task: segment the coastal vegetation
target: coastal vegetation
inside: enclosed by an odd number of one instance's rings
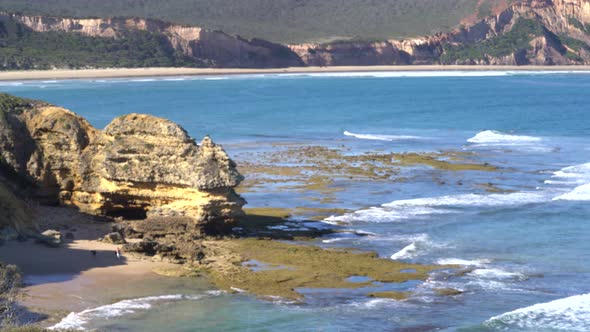
[[[43,32],[38,32],[28,29],[21,24],[9,19],[0,17],[0,70],[19,69],[83,68],[96,67],[173,67],[178,66],[193,67],[203,65],[194,59],[188,59],[175,51],[165,37],[160,34],[136,30],[124,32],[121,38],[105,38],[88,36],[76,33],[70,33],[57,31]]]
[[[161,19],[182,24],[196,25],[250,38],[256,37],[278,42],[289,42],[328,41],[334,39],[358,36],[364,39],[387,38],[428,34],[434,31],[444,31],[458,24],[464,17],[476,12],[478,0],[388,0],[382,1],[304,0],[300,1],[286,0],[273,1],[255,0],[176,0],[163,2],[158,0],[127,0],[123,1],[111,0],[98,1],[86,0],[57,0],[49,2],[42,0],[0,0],[0,10],[37,15],[48,15],[82,17],[96,17],[131,16]],[[487,0],[483,2],[494,3],[498,0]]]
[[[549,33],[539,21],[528,19],[520,18],[514,25],[510,31],[503,35],[480,41],[472,44],[450,45],[445,47],[444,52],[441,56],[441,62],[447,64],[454,63],[458,61],[477,60],[482,60],[488,57],[501,57],[509,55],[521,50],[527,50],[533,47],[529,44],[534,38],[545,35]]]
[[[571,25],[584,32],[587,34],[590,34],[590,24],[585,24],[573,17],[568,17],[568,23]]]
[[[4,330],[4,327],[14,326],[17,322],[17,312],[16,306],[20,292],[20,287],[22,287],[22,276],[20,270],[14,265],[8,265],[0,262],[0,329]]]

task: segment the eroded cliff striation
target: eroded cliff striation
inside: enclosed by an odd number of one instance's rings
[[[310,43],[283,45],[259,39],[247,39],[193,26],[183,26],[150,19],[128,18],[104,18],[80,19],[0,14],[0,25],[6,27],[11,24],[1,22],[2,16],[17,25],[13,30],[23,29],[39,34],[64,33],[68,36],[37,37],[40,41],[32,44],[18,44],[18,32],[6,44],[15,46],[4,55],[0,50],[0,68],[31,68],[129,66],[170,66],[271,68],[301,66],[422,65],[436,64],[479,65],[570,65],[590,64],[590,0],[522,0],[509,5],[507,1],[498,1],[488,16],[478,20],[472,17],[465,20],[463,25],[449,32],[401,40],[393,39],[372,41],[362,40],[345,40],[326,43]],[[52,51],[27,53],[23,51],[47,43],[54,43],[71,48],[70,52],[77,55],[74,61]],[[95,40],[69,40],[72,34],[110,40],[106,47],[115,53],[94,54],[102,52],[102,48],[97,48],[88,54],[88,49],[78,47],[87,43],[101,44]],[[48,60],[38,54],[52,53]],[[0,37],[4,33],[0,27]]]
[[[291,49],[300,56],[307,65],[324,66],[351,65],[445,64],[518,65],[545,65],[590,64],[590,0],[525,0],[510,6],[496,15],[488,17],[467,26],[462,26],[448,33],[440,33],[425,37],[403,40],[369,41],[345,41],[323,44],[306,44],[290,45]]]
[[[193,26],[183,26],[152,19],[128,18],[91,18],[85,19],[38,16],[29,16],[14,14],[3,14],[4,16],[33,31],[42,33],[55,32],[77,33],[92,37],[111,38],[126,38],[130,32],[144,32],[159,36],[158,40],[185,58],[188,65],[208,67],[241,67],[264,68],[299,66],[304,65],[299,57],[286,46],[255,38],[250,40],[237,36],[232,36],[220,31],[215,31]]]
[[[102,131],[91,126],[85,119],[66,109],[43,103],[0,94],[0,101],[6,101],[0,117],[0,162],[4,168],[35,185],[33,195],[45,203],[75,206],[84,213],[132,219],[143,219],[147,217],[187,217],[214,232],[226,230],[242,213],[242,207],[246,202],[233,190],[242,180],[242,176],[237,172],[235,163],[229,158],[226,152],[206,136],[199,146],[179,125],[167,120],[148,115],[136,114],[125,115],[115,119]]]

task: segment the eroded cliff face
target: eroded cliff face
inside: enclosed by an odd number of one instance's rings
[[[431,36],[402,40],[392,40],[373,42],[346,41],[326,44],[306,44],[290,45],[291,49],[308,65],[325,66],[350,65],[447,64],[536,65],[571,64],[590,64],[590,0],[528,0],[516,3],[498,14],[459,28],[447,33],[439,33]]]
[[[129,18],[97,18],[87,19],[61,18],[41,16],[29,16],[10,14],[11,18],[32,30],[38,32],[58,31],[80,33],[89,36],[107,38],[122,38],[130,31],[142,31],[164,35],[171,48],[187,57],[192,58],[208,67],[244,67],[263,68],[299,66],[303,65],[302,60],[286,46],[257,39],[248,40],[237,36],[232,36],[219,31],[213,31],[194,26],[184,26],[151,19]]]
[[[123,38],[132,31],[143,31],[164,36],[170,48],[198,66],[215,67],[238,67],[261,68],[299,66],[417,65],[435,64],[526,65],[545,65],[590,64],[590,0],[523,0],[510,5],[504,1],[497,1],[493,11],[494,15],[477,21],[472,18],[467,19],[464,25],[449,32],[402,40],[362,41],[347,40],[322,44],[313,43],[290,45],[281,45],[258,39],[247,40],[240,37],[196,27],[175,25],[156,20],[132,18],[91,19],[77,19],[14,15],[9,16],[27,28],[38,32],[61,31],[105,38]]]
[[[18,105],[11,105],[3,111],[0,123],[0,153],[2,165],[36,185],[35,195],[46,203],[69,205],[74,206],[86,213],[133,219],[143,219],[147,217],[169,217],[178,216],[189,217],[197,223],[218,231],[224,230],[241,214],[245,202],[233,189],[243,180],[226,152],[207,137],[199,145],[178,125],[170,121],[149,115],[131,114],[114,119],[103,131],[95,129],[83,118],[65,109],[50,105],[16,98]],[[1,95],[0,99],[13,97]]]

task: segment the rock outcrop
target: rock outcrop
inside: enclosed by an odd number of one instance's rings
[[[184,216],[213,232],[226,230],[235,219],[243,213],[241,208],[246,203],[233,189],[243,180],[226,152],[206,136],[199,146],[179,125],[167,120],[148,115],[132,114],[116,118],[102,131],[94,128],[83,118],[65,109],[47,104],[0,94],[0,104],[4,105],[0,119],[0,163],[20,177],[35,184],[34,195],[45,203],[75,206],[84,213],[132,219],[144,219],[148,217],[165,217]]]

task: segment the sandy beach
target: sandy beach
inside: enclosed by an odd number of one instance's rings
[[[477,65],[471,66],[447,65],[425,65],[423,66],[348,66],[326,67],[298,67],[265,69],[207,68],[119,68],[103,69],[53,70],[9,71],[0,72],[0,81],[42,80],[61,79],[117,78],[134,77],[186,76],[242,75],[263,74],[289,74],[357,72],[392,72],[415,71],[590,71],[590,66],[481,66]]]
[[[165,285],[171,278],[162,276],[153,271],[168,271],[178,269],[178,265],[154,261],[122,252],[122,258],[116,258],[116,248],[122,246],[96,240],[109,231],[111,224],[95,220],[90,216],[79,214],[73,209],[49,207],[38,207],[38,222],[40,229],[61,229],[62,233],[70,232],[74,234],[74,240],[66,240],[59,248],[50,248],[31,240],[25,242],[9,241],[0,246],[0,261],[18,266],[23,273],[25,282],[24,295],[20,302],[30,313],[29,317],[35,320],[42,318],[44,325],[52,325],[58,319],[70,312],[75,312],[111,303],[121,298],[129,298],[166,293]],[[70,228],[64,229],[65,224],[70,224]]]

